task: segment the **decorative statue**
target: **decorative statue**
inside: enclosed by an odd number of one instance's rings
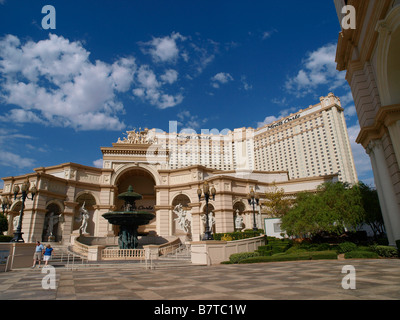
[[[183,210],[183,208],[182,204],[180,204],[176,206],[175,207],[173,211],[173,212],[177,214],[178,218],[174,219],[174,220],[178,222],[179,229],[185,231],[183,232],[188,233],[191,225],[192,217],[190,213],[185,210]]]
[[[243,217],[239,214],[239,210],[237,208],[236,212],[235,225],[236,229],[242,229],[243,227],[242,228],[243,222]]]
[[[215,213],[211,212],[208,214],[208,218],[209,228],[212,234],[213,225],[214,226],[215,224],[215,219],[214,214]],[[206,223],[206,216],[204,213],[201,217],[201,221],[202,220],[205,225]]]
[[[48,226],[46,235],[47,237],[52,236],[53,236],[53,232],[54,226],[59,220],[59,216],[55,216],[54,213],[55,212],[51,212],[48,217]]]
[[[18,227],[19,220],[19,216],[17,214],[13,219],[13,227],[14,231],[16,231]]]
[[[119,137],[117,143],[132,144],[152,144],[157,143],[157,139],[155,136],[151,137],[149,135],[149,131],[147,128],[142,132],[140,127],[138,132],[135,127],[132,131],[126,131],[125,136],[122,141]]]
[[[81,234],[86,234],[87,232],[87,228],[88,222],[90,215],[86,208],[85,207],[85,201],[82,206],[79,210],[79,211],[81,215],[80,221],[82,221],[81,227],[78,229],[83,233]]]

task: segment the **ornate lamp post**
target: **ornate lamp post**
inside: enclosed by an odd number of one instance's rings
[[[14,192],[14,200],[16,199],[19,192],[20,190],[22,194],[20,198],[22,201],[21,208],[18,225],[16,232],[14,232],[14,238],[10,241],[13,242],[24,242],[22,235],[23,233],[21,232],[22,226],[22,221],[25,201],[28,195],[28,193],[31,193],[31,199],[32,201],[37,191],[36,187],[34,185],[29,191],[29,188],[30,184],[28,179],[21,185],[21,189],[18,185],[15,185],[13,190]]]
[[[204,193],[204,197],[206,202],[206,228],[204,236],[202,240],[204,241],[209,240],[213,240],[213,237],[211,233],[209,223],[209,219],[208,215],[209,215],[208,209],[208,205],[210,197],[211,196],[213,201],[215,198],[216,190],[213,186],[210,191],[209,183],[206,180],[203,185],[203,189],[202,191],[200,187],[197,191],[199,199],[199,203],[201,200],[202,193]]]
[[[252,187],[251,190],[247,197],[247,198],[249,205],[252,205],[253,209],[253,231],[257,231],[257,227],[255,213],[255,204],[259,205],[259,197],[254,191]]]

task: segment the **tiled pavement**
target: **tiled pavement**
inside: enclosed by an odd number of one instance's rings
[[[390,260],[380,260],[310,261],[286,262],[240,265],[189,266],[165,269],[143,270],[125,265],[118,265],[113,268],[84,269],[71,271],[64,269],[56,269],[56,289],[42,289],[42,280],[45,275],[38,269],[23,269],[0,274],[0,300],[57,300],[98,300],[102,299],[111,300],[242,300],[350,300],[356,299],[369,300],[400,300],[400,259]],[[356,272],[356,290],[344,290],[341,285],[343,277],[347,275],[341,272],[344,265],[354,265]]]

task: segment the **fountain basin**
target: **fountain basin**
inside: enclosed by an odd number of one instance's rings
[[[151,220],[155,219],[155,214],[145,211],[137,211],[135,203],[136,200],[142,199],[141,195],[133,191],[132,185],[131,187],[130,185],[127,191],[118,195],[118,198],[124,200],[125,204],[124,205],[125,211],[121,211],[109,212],[101,215],[112,224],[120,227],[118,242],[120,249],[136,249],[138,245],[138,227],[140,226],[149,224]]]
[[[120,226],[123,225],[134,225],[138,226],[145,225],[149,224],[150,221],[155,218],[155,214],[147,212],[148,211],[136,211],[134,212],[109,212],[102,215],[104,218],[108,220],[111,224]]]

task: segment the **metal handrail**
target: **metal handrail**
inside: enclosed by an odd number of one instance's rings
[[[81,265],[84,265],[85,260],[86,262],[86,267],[88,264],[88,259],[85,257],[80,256],[74,253],[72,253],[68,252],[67,259],[67,270],[69,270],[70,264],[70,256],[72,256],[72,262],[71,271],[75,265],[75,257],[79,257],[81,260]]]

